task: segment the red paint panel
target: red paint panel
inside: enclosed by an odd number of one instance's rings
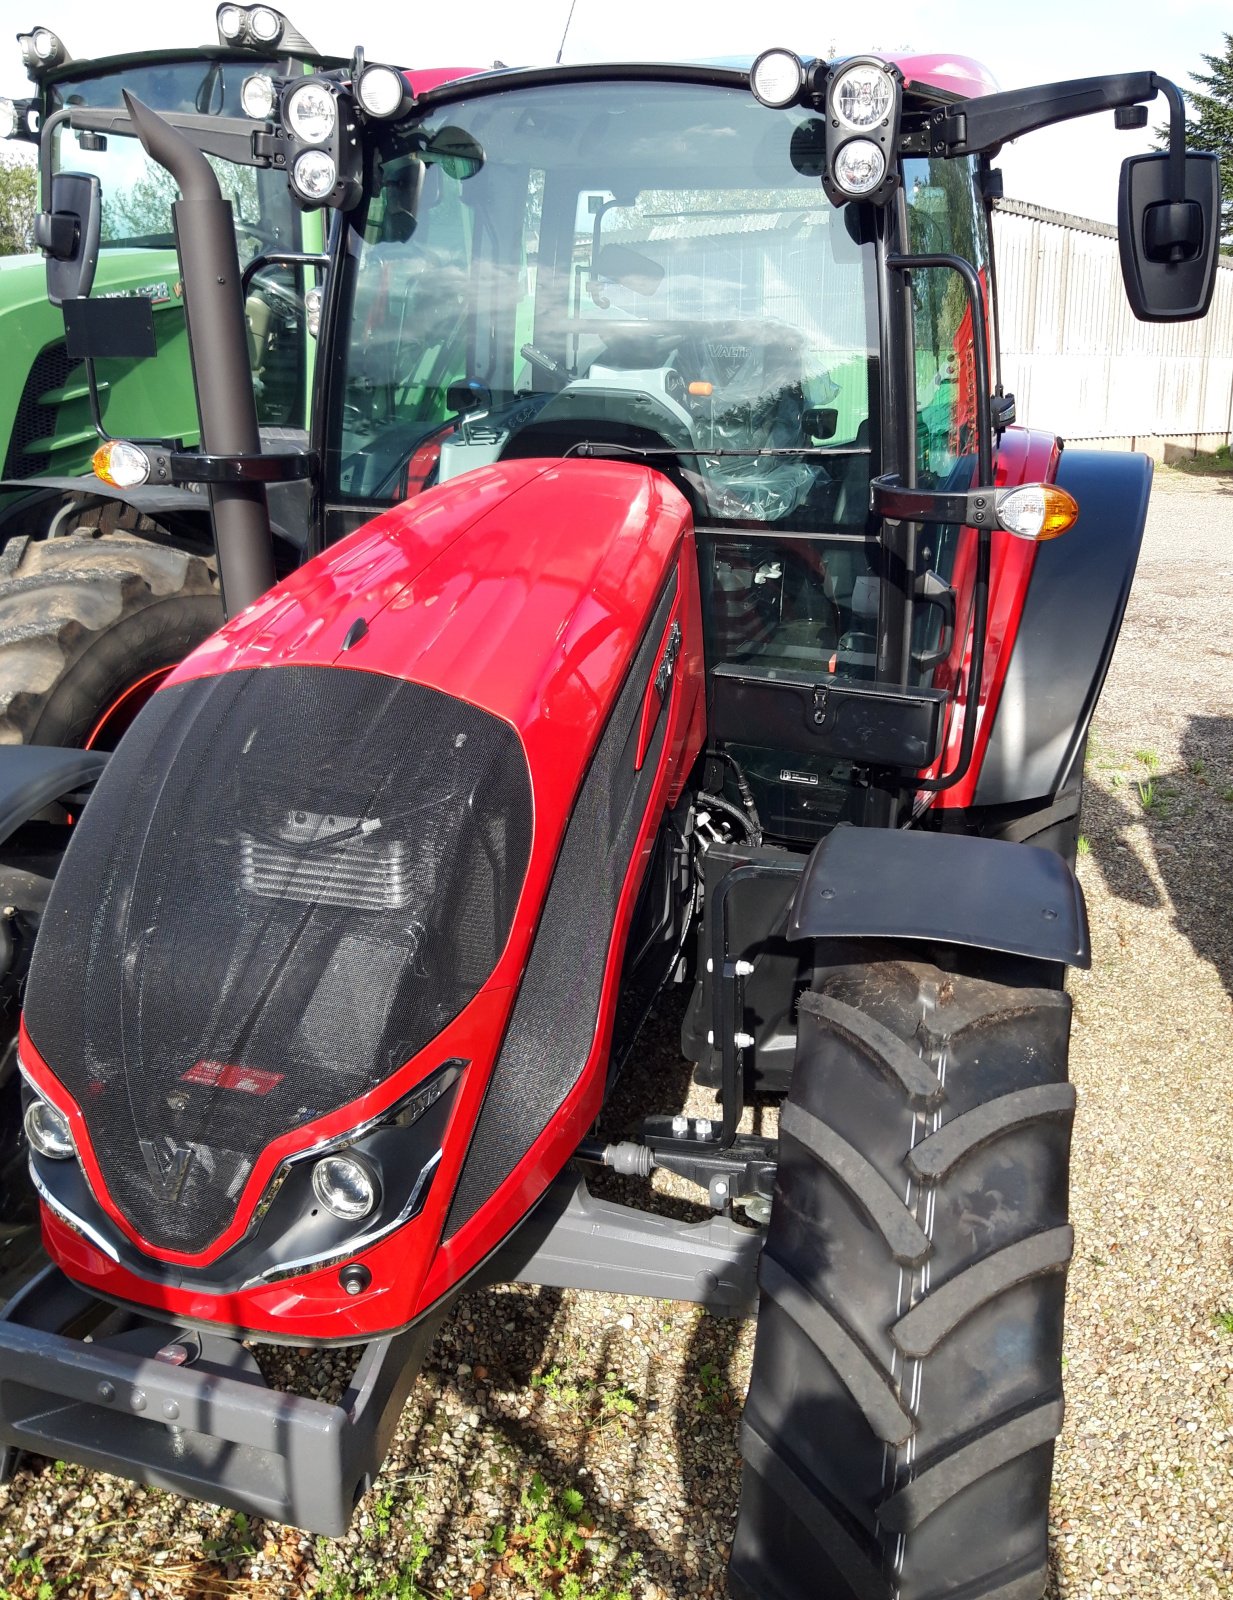
[[[942,809],[967,807],[972,803],[1028,591],[1037,545],[996,529],[993,533],[988,627],[976,734],[970,771],[959,783],[935,796],[931,804]],[[1025,483],[1055,481],[1060,454],[1059,441],[1052,435],[1017,427],[1004,433],[995,465],[995,483],[998,488],[1013,488]],[[936,670],[935,683],[939,688],[950,688],[961,673],[964,686],[970,681],[970,634],[961,622],[970,609],[976,550],[976,532],[970,529],[965,531],[953,580],[959,598],[958,613],[961,620],[949,659]],[[957,760],[967,706],[961,698],[959,708],[950,715],[943,761],[924,775],[950,770]]]

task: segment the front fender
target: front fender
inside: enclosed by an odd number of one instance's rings
[[[1074,770],[1116,645],[1142,541],[1153,472],[1152,461],[1141,453],[1065,449],[1055,481],[1074,496],[1080,508],[1076,524],[1065,536],[1038,547],[1031,582],[975,793],[976,806],[1013,804],[1056,796]]]

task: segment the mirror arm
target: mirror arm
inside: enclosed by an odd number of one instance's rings
[[[1171,147],[1179,137],[1184,147],[1184,104],[1175,86],[1152,71],[1069,80],[966,99],[932,111],[927,124],[928,153],[940,156],[954,156],[992,152],[1006,142],[1027,133],[1068,120],[1104,111],[1149,102],[1162,92],[1169,98],[1171,111]]]
[[[1169,80],[1161,78],[1158,82],[1159,91],[1165,95],[1170,108],[1168,193],[1171,202],[1180,203],[1186,201],[1186,162],[1185,109],[1184,98],[1176,86]]]

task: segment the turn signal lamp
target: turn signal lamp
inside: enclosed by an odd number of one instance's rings
[[[101,445],[95,452],[92,459],[92,467],[95,475],[103,481],[119,488],[133,488],[145,483],[149,477],[151,466],[149,458],[139,446],[125,440],[110,440]]]
[[[1029,484],[1004,492],[996,498],[996,511],[999,524],[1007,532],[1029,541],[1042,542],[1061,536],[1072,527],[1079,514],[1078,504],[1068,492],[1054,485]]]
[[[706,397],[713,395],[713,385],[710,381],[697,380],[689,383],[688,392],[691,396]]]

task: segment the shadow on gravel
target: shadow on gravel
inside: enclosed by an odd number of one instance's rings
[[[1229,996],[1233,992],[1233,717],[1195,716],[1189,720],[1182,743],[1180,764],[1169,770],[1150,771],[1141,762],[1113,788],[1089,781],[1084,789],[1083,831],[1091,856],[1111,893],[1134,906],[1167,911],[1175,928],[1187,938],[1198,957],[1214,966]],[[1154,875],[1130,840],[1130,829],[1146,825]]]

